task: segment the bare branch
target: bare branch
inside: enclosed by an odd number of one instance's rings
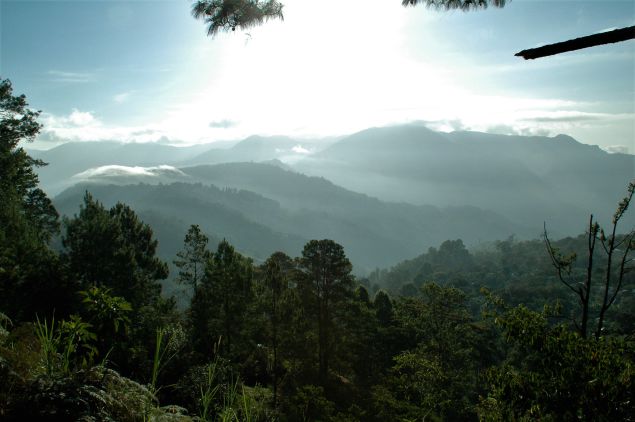
[[[562,42],[551,44],[536,48],[523,50],[515,54],[515,56],[522,57],[526,60],[539,58],[596,46],[629,40],[635,38],[635,26],[629,27],[587,36],[574,39]]]
[[[616,287],[608,303],[607,309],[612,305],[616,298],[621,288],[622,283],[625,272],[625,266],[627,261],[627,257],[631,249],[629,248],[632,246],[632,242],[629,242],[629,245],[625,251],[622,257],[620,264],[620,268],[618,282]]]
[[[568,281],[564,278],[563,271],[570,275],[571,269],[571,263],[576,257],[573,255],[567,259],[562,257],[555,247],[553,247],[547,233],[545,222],[543,235],[545,240],[546,247],[554,267],[557,271],[558,277],[561,282],[579,296],[581,301],[584,301],[584,291],[581,287],[576,288]]]

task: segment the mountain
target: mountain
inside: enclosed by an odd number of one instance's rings
[[[66,212],[75,212],[86,187],[112,202],[120,200],[129,203],[142,214],[147,213],[184,233],[189,224],[202,224],[216,238],[226,237],[246,253],[260,260],[279,249],[296,256],[307,239],[331,238],[343,244],[359,272],[388,265],[421,252],[448,239],[462,238],[468,246],[480,242],[505,238],[514,233],[519,239],[538,237],[545,221],[553,239],[583,232],[590,213],[607,225],[629,181],[635,178],[635,156],[624,154],[609,154],[594,146],[581,144],[569,136],[541,137],[506,136],[474,132],[438,133],[417,124],[368,129],[338,140],[330,139],[318,147],[315,140],[305,144],[288,137],[250,137],[229,148],[203,151],[159,145],[106,143],[65,145],[49,151],[42,158],[52,162],[41,174],[45,189],[52,179],[47,171],[58,172],[57,188],[81,184],[55,199]],[[635,221],[635,214],[629,213],[621,227],[630,227]],[[173,238],[170,247],[177,251],[183,239]],[[216,160],[229,161],[210,165],[196,163]],[[264,162],[231,162],[245,159]]]
[[[40,151],[29,151],[34,158],[44,160],[48,165],[37,170],[41,185],[50,195],[54,195],[71,186],[76,182],[72,177],[87,170],[104,166],[155,166],[175,164],[180,163],[211,149],[211,144],[182,147],[178,147],[154,143],[124,143],[112,141],[102,141],[98,142],[70,142],[48,150]]]
[[[55,195],[86,177],[93,173],[134,173],[135,169],[125,169],[121,167],[142,167],[179,166],[236,162],[253,162],[277,160],[278,165],[284,166],[281,160],[288,162],[295,162],[311,152],[319,151],[334,142],[335,138],[297,140],[292,138],[280,136],[267,137],[251,136],[239,142],[219,142],[192,146],[180,147],[155,143],[124,143],[112,141],[86,142],[76,142],[66,143],[46,151],[32,150],[28,152],[34,157],[42,160],[50,165],[38,169],[41,186],[51,195]],[[150,171],[157,173],[157,168]],[[136,169],[137,173],[143,169]]]
[[[90,190],[93,195],[107,205],[120,201],[127,203],[141,214],[151,211],[166,220],[177,220],[201,225],[206,232],[217,238],[226,238],[245,253],[257,259],[263,259],[279,249],[291,255],[298,255],[306,241],[313,239],[331,238],[342,244],[360,274],[377,267],[391,265],[405,257],[414,256],[448,238],[462,238],[468,245],[506,237],[513,233],[525,238],[537,235],[493,212],[471,207],[451,207],[443,208],[386,202],[344,189],[322,178],[310,177],[267,164],[251,163],[236,163],[207,166],[184,167],[180,169],[190,182],[165,185],[136,184],[121,186],[103,184],[82,184],[66,191],[54,199],[61,212],[70,215],[75,213],[85,190]],[[181,245],[182,238],[171,240]],[[163,231],[163,227],[156,227],[157,234]],[[135,178],[131,177],[128,182],[135,183]]]
[[[320,150],[335,142],[336,138],[304,139],[297,139],[284,136],[272,136],[266,137],[254,135],[247,138],[239,142],[230,148],[222,150],[210,150],[188,160],[185,164],[191,165],[198,164],[213,164],[235,162],[260,162],[274,160],[281,160],[285,162],[294,162],[300,160],[306,155]]]
[[[549,226],[556,227],[559,234],[573,234],[582,231],[590,213],[594,213],[603,221],[609,221],[620,198],[624,196],[627,184],[635,177],[635,157],[627,154],[609,154],[598,147],[581,144],[569,136],[541,137],[510,136],[471,132],[440,133],[415,124],[368,129],[344,138],[331,146],[294,166],[299,171],[313,175],[328,175],[329,180],[346,188],[385,200],[442,206],[468,205],[496,211],[513,221],[539,230],[545,220]]]

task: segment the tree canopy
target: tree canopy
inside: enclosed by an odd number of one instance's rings
[[[257,26],[271,19],[284,19],[283,12],[283,4],[275,0],[197,0],[192,7],[192,14],[197,19],[203,20],[207,26],[209,36],[214,36],[223,31],[234,31],[238,28],[247,29]],[[507,0],[402,0],[402,6],[416,6],[421,4],[431,8],[448,10],[457,9],[465,11],[477,9],[483,9],[489,6],[502,7],[506,4]]]

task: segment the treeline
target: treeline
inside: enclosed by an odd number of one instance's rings
[[[124,203],[108,209],[87,193],[78,214],[61,222],[54,207],[39,187],[33,167],[44,164],[31,159],[17,143],[34,138],[40,128],[24,97],[14,97],[9,81],[0,82],[0,218],[0,419],[11,421],[34,420],[132,421],[151,420],[345,421],[432,420],[632,420],[635,413],[633,374],[634,349],[632,299],[633,280],[626,271],[634,238],[592,230],[588,236],[566,241],[584,251],[591,239],[616,251],[612,260],[599,248],[590,252],[594,265],[562,255],[551,245],[545,260],[531,242],[500,241],[493,250],[471,255],[460,241],[451,241],[385,273],[379,271],[366,280],[356,280],[343,247],[332,240],[311,240],[295,258],[276,252],[259,266],[235,250],[226,240],[210,251],[207,236],[194,224],[185,235],[183,248],[174,258],[179,281],[188,287],[192,298],[185,310],[178,310],[174,299],[162,297],[160,281],[168,277],[167,264],[156,257],[157,243],[150,228]],[[567,298],[564,306],[552,296],[527,301],[531,307],[511,302],[513,288],[526,282],[528,300],[533,282],[542,279],[543,262],[552,272],[541,285],[565,292],[571,279],[591,273],[587,293],[591,325],[595,325],[605,286],[614,300],[605,324],[597,330],[579,331],[581,304]],[[61,244],[54,250],[49,244],[61,229]],[[388,290],[371,287],[381,282]]]

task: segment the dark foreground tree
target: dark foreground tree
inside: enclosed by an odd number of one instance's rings
[[[294,321],[295,305],[295,292],[290,289],[290,281],[295,271],[295,261],[282,252],[276,252],[269,257],[259,269],[258,283],[256,284],[258,313],[263,317],[261,328],[264,341],[270,352],[270,369],[273,394],[273,407],[276,408],[278,404],[278,392],[281,376],[283,372],[282,358],[289,355],[289,351],[285,348],[292,339],[291,325]]]
[[[34,168],[45,165],[42,161],[34,159],[20,146],[20,142],[31,142],[41,130],[41,126],[37,121],[39,113],[28,108],[28,104],[24,95],[14,96],[11,82],[7,80],[0,80],[0,307],[15,320],[31,317],[33,312],[50,310],[50,299],[55,298],[61,301],[65,291],[55,256],[49,248],[48,243],[59,227],[58,215],[50,200],[38,186],[38,178]],[[59,303],[58,308],[66,307]]]
[[[130,207],[119,203],[108,211],[87,192],[78,215],[65,221],[66,234],[62,241],[65,248],[64,257],[68,264],[71,275],[86,289],[94,286],[110,288],[115,296],[119,296],[130,302],[135,311],[144,305],[152,304],[158,299],[161,287],[158,281],[166,278],[168,274],[167,264],[156,257],[157,242],[153,237],[152,229],[141,221]]]
[[[352,266],[345,254],[342,246],[331,240],[312,240],[304,246],[300,263],[300,267],[304,274],[299,283],[299,288],[308,313],[314,320],[317,326],[318,336],[317,342],[318,356],[318,372],[321,383],[324,387],[328,377],[330,361],[337,343],[337,328],[336,319],[346,301],[352,295],[353,287]]]
[[[214,347],[220,344],[220,351],[224,358],[230,358],[234,352],[241,353],[247,351],[240,348],[245,323],[248,317],[247,312],[251,298],[252,266],[251,260],[238,253],[229,242],[223,239],[219,244],[217,250],[207,261],[204,278],[201,284],[197,289],[193,298],[190,313],[191,332],[196,350],[203,356],[208,357],[212,354]]]
[[[210,255],[209,251],[207,250],[208,238],[200,229],[199,225],[191,225],[185,237],[183,250],[177,253],[177,259],[173,262],[179,269],[177,281],[191,286],[193,293],[195,292],[197,287],[205,275],[205,267]]]

